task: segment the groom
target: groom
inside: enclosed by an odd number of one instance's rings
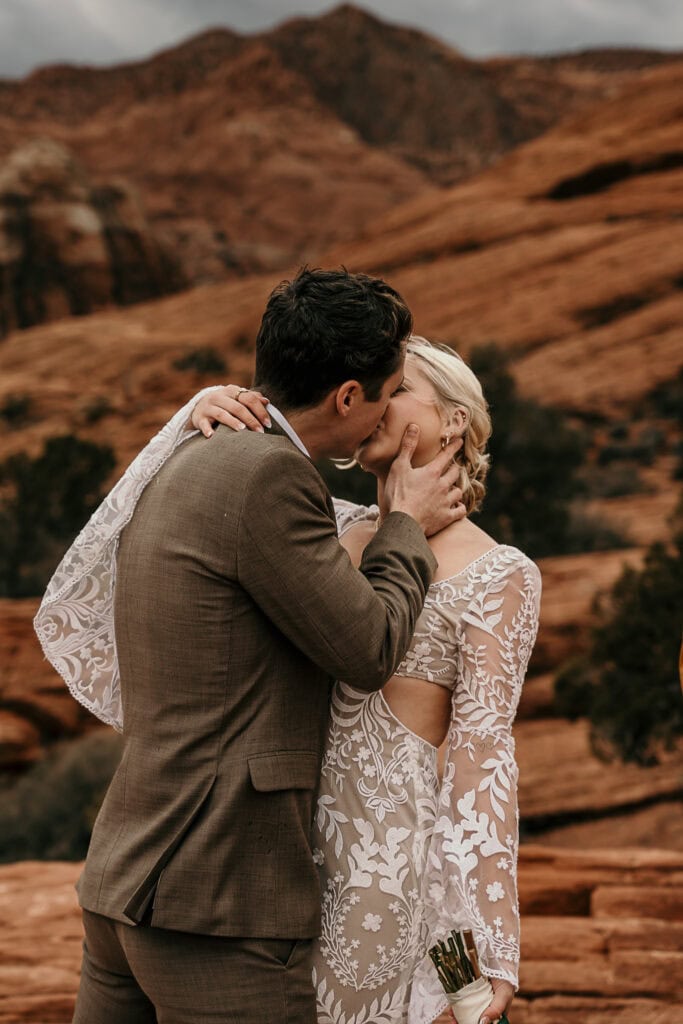
[[[331,498],[311,459],[350,456],[380,421],[392,393],[400,386],[411,315],[400,296],[383,281],[342,271],[305,271],[274,289],[257,337],[256,381],[279,413],[269,435],[220,428],[209,444],[197,437],[183,444],[148,486],[121,538],[117,559],[115,624],[124,717],[124,752],[97,819],[79,889],[85,929],[82,977],[74,1019],[79,1024],[316,1024],[309,955],[313,938],[319,934],[320,894],[309,842],[327,720],[330,682],[337,677],[366,692],[379,689],[394,672],[408,645],[436,564],[424,538],[462,515],[450,451],[429,466],[414,470],[409,460],[417,439],[408,432],[386,485],[390,511],[356,570],[338,542]]]

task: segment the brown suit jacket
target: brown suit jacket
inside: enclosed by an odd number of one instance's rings
[[[83,908],[129,924],[150,918],[155,926],[205,934],[296,939],[319,933],[320,893],[309,840],[327,721],[330,684],[335,677],[368,692],[381,688],[406,651],[436,563],[422,533],[410,516],[392,513],[366,550],[359,573],[338,542],[331,498],[314,465],[283,435],[220,430],[208,442],[199,436],[183,444],[148,486],[120,540],[117,564],[115,623],[124,716],[124,752],[96,822],[78,894]]]

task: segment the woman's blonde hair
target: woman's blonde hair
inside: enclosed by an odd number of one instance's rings
[[[486,491],[485,480],[489,470],[490,458],[485,450],[492,431],[491,419],[479,380],[459,355],[446,346],[433,344],[422,337],[411,334],[407,346],[407,354],[419,360],[418,368],[435,390],[438,405],[446,417],[450,417],[456,409],[465,412],[466,420],[462,447],[456,456],[456,462],[462,467],[458,485],[463,491],[463,501],[468,514],[480,507]]]

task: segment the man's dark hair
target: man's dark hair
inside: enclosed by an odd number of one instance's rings
[[[324,270],[303,268],[293,280],[281,282],[270,295],[257,337],[255,383],[273,402],[284,410],[307,408],[317,404],[336,387],[348,380],[358,380],[368,401],[377,401],[386,380],[394,373],[400,362],[404,342],[412,330],[412,315],[400,295],[383,280],[344,270]]]

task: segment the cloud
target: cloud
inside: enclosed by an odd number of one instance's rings
[[[125,60],[125,50],[117,46],[115,39],[98,29],[91,19],[84,15],[77,0],[60,0],[59,5],[38,0],[2,0],[0,7],[0,77],[13,77],[24,73],[39,64],[69,61],[102,63]]]
[[[0,77],[21,75],[36,65],[58,61],[105,63],[142,57],[214,25],[226,25],[241,31],[256,31],[291,16],[317,14],[336,5],[328,0],[195,0],[61,0],[3,0],[0,9]],[[674,48],[683,47],[683,4],[678,0],[364,0],[363,6],[388,20],[413,25],[443,38],[466,53],[479,56],[509,52],[547,52],[610,45]]]

